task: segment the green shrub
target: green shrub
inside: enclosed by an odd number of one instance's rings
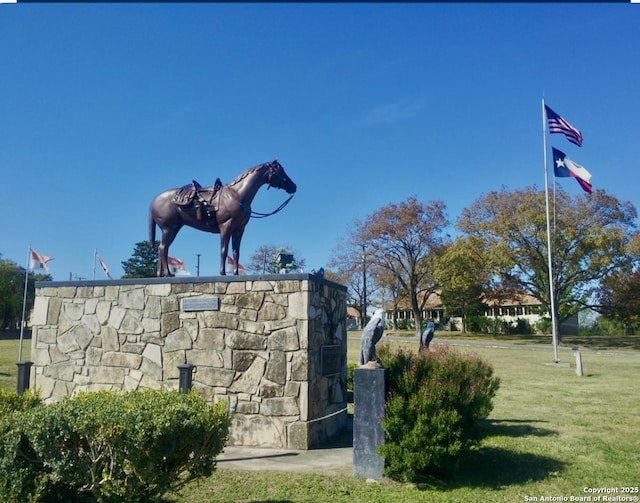
[[[385,475],[399,481],[415,481],[429,475],[443,475],[455,468],[462,458],[479,440],[477,421],[486,418],[492,410],[492,400],[499,386],[499,379],[493,376],[492,366],[475,356],[466,355],[443,346],[437,346],[433,351],[416,354],[401,350],[393,352],[384,344],[377,353],[388,371],[389,383],[389,394],[382,423],[385,434],[385,444],[379,447],[379,454],[385,458]]]
[[[23,494],[35,493],[39,470],[39,466],[32,461],[38,458],[30,447],[23,431],[23,425],[24,417],[35,408],[42,405],[40,398],[34,393],[28,390],[22,395],[0,389],[0,502],[24,501]]]
[[[231,420],[224,404],[209,405],[196,393],[185,394],[165,391],[141,391],[126,393],[102,392],[80,394],[53,404],[34,408],[24,414],[21,423],[13,428],[19,429],[22,440],[18,458],[29,459],[29,468],[37,473],[31,486],[26,485],[20,499],[33,501],[100,502],[139,502],[156,501],[166,492],[198,477],[210,475],[215,468],[215,458],[222,450],[226,441]],[[0,499],[11,501],[0,492]]]
[[[354,371],[358,366],[358,364],[354,362],[348,362],[347,365],[347,379],[346,384],[347,390],[352,391],[354,390]]]

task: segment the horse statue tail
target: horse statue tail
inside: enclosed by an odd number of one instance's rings
[[[151,210],[149,210],[149,240],[152,247],[155,243],[156,223]]]

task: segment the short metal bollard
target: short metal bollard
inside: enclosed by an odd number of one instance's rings
[[[579,376],[583,376],[582,360],[581,355],[581,354],[578,348],[573,348],[576,362],[576,374]]]
[[[29,361],[17,361],[18,371],[17,389],[17,393],[20,397],[24,392],[25,390],[29,389],[30,383],[30,369],[33,363]]]
[[[183,393],[188,393],[192,386],[192,376],[193,370],[195,366],[189,363],[178,365],[179,373],[179,391]]]

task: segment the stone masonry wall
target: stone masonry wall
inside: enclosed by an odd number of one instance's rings
[[[37,283],[33,317],[31,388],[38,389],[47,402],[82,391],[156,389],[178,389],[179,364],[194,364],[193,387],[211,402],[223,400],[234,414],[229,444],[307,449],[340,431],[346,423],[346,288],[312,275],[291,275],[218,277],[210,278],[162,278],[130,280]]]

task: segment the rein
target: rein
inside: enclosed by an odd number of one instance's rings
[[[272,212],[270,213],[262,213],[256,212],[252,210],[251,213],[251,218],[264,218],[275,214],[281,211],[288,204],[295,194],[291,194],[281,205]]]

